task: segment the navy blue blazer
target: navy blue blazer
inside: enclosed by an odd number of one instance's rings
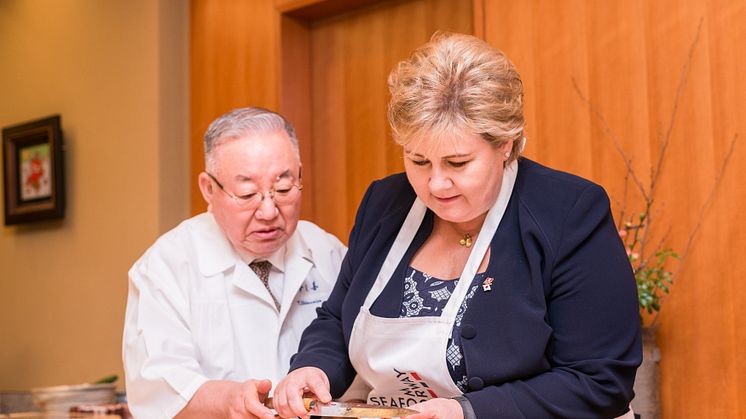
[[[600,186],[578,177],[542,166],[521,157],[516,183],[504,216],[492,240],[487,274],[494,279],[491,292],[477,291],[463,316],[461,333],[468,383],[467,396],[478,418],[612,418],[622,414],[633,397],[633,381],[642,356],[636,284],[626,253],[613,221],[606,193]],[[372,183],[360,204],[338,281],[329,298],[318,310],[318,316],[303,333],[298,353],[291,359],[291,370],[306,366],[318,366],[328,375],[333,396],[341,396],[355,376],[347,351],[354,320],[415,198],[415,194],[404,174],[397,174]],[[392,318],[400,316],[405,270],[414,254],[432,231],[433,213],[429,210],[409,249],[386,287],[371,308],[373,315]]]

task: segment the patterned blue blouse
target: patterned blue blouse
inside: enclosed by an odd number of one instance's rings
[[[399,318],[411,317],[440,316],[457,284],[459,279],[449,280],[442,280],[415,269],[410,266],[407,270],[404,285],[402,305]],[[484,279],[486,272],[476,274],[468,292],[458,311],[451,336],[448,341],[446,355],[449,372],[455,384],[462,392],[466,391],[467,376],[465,363],[463,362],[461,338],[460,333],[462,316],[468,307],[469,302]]]

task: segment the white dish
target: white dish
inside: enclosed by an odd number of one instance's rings
[[[79,405],[92,405],[109,404],[115,402],[115,396],[116,384],[112,383],[105,384],[90,384],[70,385],[36,388],[31,390],[33,401],[42,411],[49,412],[69,412],[71,407]]]

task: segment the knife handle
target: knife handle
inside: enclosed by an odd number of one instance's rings
[[[310,411],[312,406],[315,402],[316,400],[312,398],[308,397],[304,397],[303,399],[305,410]],[[266,407],[270,409],[274,409],[273,405],[273,401],[272,397],[267,397],[264,401],[263,403]]]

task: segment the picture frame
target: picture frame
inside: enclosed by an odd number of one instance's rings
[[[10,225],[63,218],[65,210],[65,190],[61,119],[60,114],[44,118],[2,128],[4,199],[4,224]]]

